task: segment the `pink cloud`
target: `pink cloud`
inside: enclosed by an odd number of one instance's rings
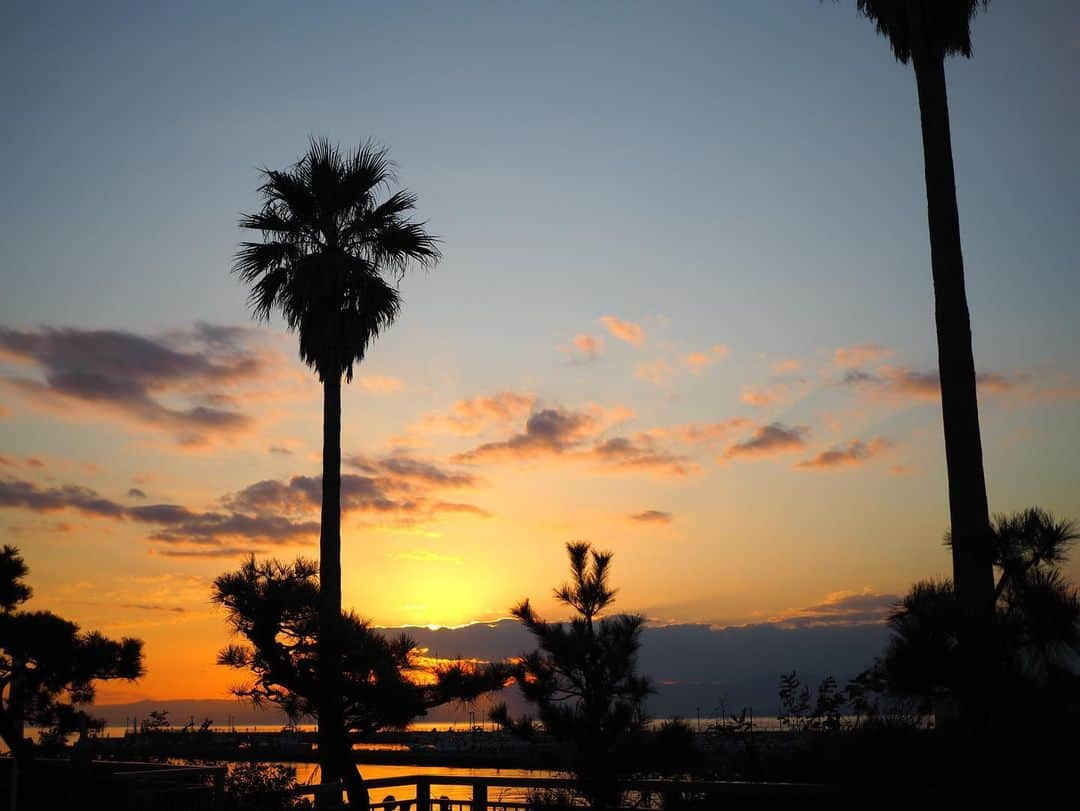
[[[744,387],[741,394],[741,400],[745,403],[754,407],[763,408],[784,401],[788,394],[789,388],[785,383],[776,383],[768,386],[756,388]]]
[[[833,361],[835,365],[842,367],[855,367],[880,360],[893,354],[891,349],[875,343],[864,343],[843,347],[839,347],[834,351]]]
[[[708,367],[726,358],[730,353],[729,346],[719,344],[713,346],[709,351],[705,352],[698,351],[692,352],[684,358],[684,362],[693,374],[701,374]]]
[[[940,398],[940,387],[938,375],[935,371],[917,371],[908,366],[880,366],[875,373],[853,369],[844,374],[843,383],[857,387],[874,397],[892,399],[936,400]],[[976,382],[979,392],[984,395],[1003,395],[1017,392],[1028,384],[1029,376],[1022,372],[1007,374],[996,372],[986,372],[976,374]]]
[[[788,374],[796,372],[800,370],[801,366],[800,362],[795,359],[786,359],[773,364],[773,371],[777,374]]]
[[[654,429],[648,433],[660,438],[672,436],[688,444],[707,444],[729,438],[732,433],[750,427],[754,423],[750,420],[739,416],[728,420],[709,423],[690,423],[679,425],[669,429]]]
[[[669,361],[660,357],[659,359],[641,364],[635,370],[635,378],[648,382],[658,386],[664,386],[669,382],[674,374],[674,369]]]
[[[427,413],[414,428],[426,432],[445,432],[461,436],[474,436],[494,427],[505,426],[530,412],[537,398],[533,394],[504,391],[491,396],[480,396],[455,402],[446,412]]]
[[[584,334],[577,334],[568,345],[559,347],[560,351],[567,355],[571,363],[586,363],[596,360],[603,351],[603,337]]]
[[[642,346],[646,339],[643,328],[637,323],[622,320],[614,316],[604,315],[600,320],[613,337],[636,346]]]

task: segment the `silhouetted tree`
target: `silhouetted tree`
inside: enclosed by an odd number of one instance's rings
[[[577,613],[568,623],[548,623],[536,615],[527,599],[510,610],[535,637],[540,648],[524,655],[512,674],[526,699],[537,707],[538,720],[547,734],[571,747],[572,762],[583,794],[598,808],[610,807],[618,801],[617,779],[620,772],[633,769],[632,758],[620,758],[620,749],[642,730],[646,721],[644,701],[653,690],[648,679],[637,673],[637,660],[644,618],[638,615],[600,616],[615,600],[616,591],[607,584],[612,553],[594,551],[587,542],[567,543],[572,579],[554,591],[555,597]],[[531,718],[511,719],[504,703],[492,710],[491,719],[519,733],[533,727]]]
[[[781,674],[778,691],[780,706],[777,718],[781,726],[799,732],[812,730],[821,731],[837,731],[841,724],[841,712],[848,699],[832,675],[826,676],[820,683],[814,695],[808,685],[803,685],[795,670],[789,674]]]
[[[97,632],[82,632],[78,625],[47,611],[23,611],[18,608],[31,597],[31,590],[23,581],[29,570],[16,548],[6,545],[0,551],[0,734],[20,769],[25,770],[33,759],[33,744],[24,735],[24,724],[46,729],[49,739],[59,740],[80,729],[100,727],[102,722],[90,717],[84,709],[94,701],[95,682],[116,679],[134,680],[143,674],[142,641],[130,637],[114,642]]]
[[[139,731],[145,735],[157,732],[166,732],[172,728],[172,724],[169,720],[169,710],[151,710],[149,715],[139,724]]]
[[[982,677],[999,691],[996,699],[1002,709],[1017,701],[1030,701],[1033,696],[1051,696],[1080,687],[1075,671],[1080,648],[1080,596],[1059,571],[1070,547],[1080,536],[1073,522],[1059,520],[1044,510],[1035,508],[1013,514],[996,516],[993,527],[996,606],[994,638],[1001,670]],[[889,621],[893,634],[880,666],[889,691],[918,697],[927,710],[962,693],[967,676],[960,658],[959,642],[963,619],[958,597],[950,581],[922,581],[913,587]]]
[[[810,688],[802,684],[796,672],[792,670],[791,674],[781,674],[779,682],[778,694],[780,702],[780,709],[778,713],[778,720],[781,726],[801,730],[805,727],[807,716],[810,710],[811,702]]]
[[[227,609],[228,623],[244,642],[227,646],[218,656],[219,664],[250,672],[254,680],[235,687],[233,693],[259,706],[270,703],[280,707],[293,722],[305,717],[320,719],[324,686],[319,643],[321,620],[318,564],[301,558],[289,563],[271,560],[257,563],[253,556],[234,572],[221,575],[214,581],[213,600]],[[414,641],[406,635],[388,638],[351,612],[341,616],[342,644],[335,667],[339,675],[334,681],[343,705],[343,729],[365,735],[386,728],[401,728],[434,707],[456,701],[469,701],[488,691],[500,689],[509,679],[509,668],[501,664],[452,663],[433,669],[419,661]],[[350,805],[357,808],[367,807],[367,794],[351,755],[341,775],[348,787]]]
[[[231,765],[225,778],[224,807],[227,811],[305,811],[311,808],[311,801],[291,794],[297,788],[296,769],[286,764],[252,762]]]
[[[922,133],[939,364],[953,550],[953,572],[961,618],[961,651],[970,691],[968,711],[973,720],[985,710],[985,696],[977,695],[978,675],[993,667],[992,629],[994,622],[993,584],[990,525],[980,435],[975,369],[961,246],[944,65],[947,55],[971,56],[970,24],[978,9],[987,5],[986,0],[858,0],[857,8],[889,42],[898,61],[913,64],[917,87]]]
[[[323,782],[340,780],[349,753],[343,730],[342,709],[335,670],[340,645],[338,621],[341,614],[340,531],[341,380],[351,381],[355,364],[362,362],[370,342],[393,323],[401,304],[395,284],[411,265],[432,266],[439,258],[436,239],[409,217],[418,199],[408,191],[397,191],[379,199],[396,178],[386,151],[369,143],[345,154],[325,139],[312,140],[307,154],[285,171],[263,170],[263,209],[240,220],[240,227],[262,232],[262,242],[243,242],[235,257],[234,272],[251,287],[249,301],[255,318],[268,322],[273,311],[280,311],[290,330],[299,333],[300,358],[317,372],[324,394],[320,568],[322,588],[322,685],[319,751]]]

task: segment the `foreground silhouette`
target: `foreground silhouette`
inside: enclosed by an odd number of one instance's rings
[[[1042,509],[1034,508],[1014,514],[996,517],[993,528],[994,564],[997,573],[994,636],[996,669],[979,674],[980,679],[993,693],[998,724],[1020,723],[1032,727],[1056,725],[1080,695],[1080,678],[1075,671],[1080,651],[1080,596],[1060,571],[1070,547],[1080,536],[1073,522],[1058,520]],[[878,691],[917,699],[922,713],[935,713],[940,723],[948,721],[957,697],[965,694],[967,673],[961,660],[958,644],[963,623],[962,608],[951,580],[916,583],[888,622],[893,633],[888,648],[874,668]]]
[[[994,609],[990,525],[980,435],[975,369],[960,236],[944,65],[947,55],[971,56],[970,22],[979,8],[988,4],[983,0],[858,0],[858,11],[876,24],[878,32],[888,39],[896,59],[905,64],[912,62],[917,84],[923,144],[939,366],[948,482],[955,594],[963,622],[960,629],[961,661],[966,672],[966,713],[975,724],[987,710],[988,696],[980,690],[978,674],[992,666]]]
[[[299,333],[300,358],[317,372],[324,393],[320,559],[321,604],[320,667],[319,747],[322,781],[335,783],[343,777],[349,758],[340,697],[341,687],[336,669],[342,643],[340,546],[341,380],[352,380],[355,364],[362,362],[370,342],[393,323],[402,302],[394,285],[411,265],[431,266],[440,258],[435,238],[409,218],[417,199],[407,191],[395,191],[380,202],[377,198],[394,180],[393,166],[384,150],[369,144],[347,153],[319,138],[297,164],[284,171],[265,170],[260,192],[265,202],[260,212],[241,218],[240,227],[262,232],[263,242],[242,242],[233,269],[251,288],[249,300],[255,318],[268,322],[274,311],[280,311],[290,330]]]
[[[233,689],[236,695],[260,705],[270,703],[279,707],[295,722],[311,716],[319,721],[326,687],[320,656],[321,601],[318,565],[301,557],[294,562],[256,561],[253,556],[236,571],[221,575],[214,581],[212,599],[228,611],[227,622],[244,641],[227,647],[219,653],[218,663],[248,672],[254,680]],[[509,678],[509,668],[504,664],[472,665],[452,663],[434,669],[421,663],[414,641],[406,635],[388,638],[351,612],[340,616],[340,652],[333,664],[337,676],[333,683],[343,707],[342,727],[348,759],[339,776],[346,784],[351,808],[367,809],[368,795],[351,753],[350,732],[366,735],[388,728],[402,728],[434,707],[456,701],[472,701],[484,693],[502,688]]]
[[[17,609],[31,597],[31,589],[23,581],[29,570],[16,548],[6,545],[0,551],[0,735],[12,754],[15,768],[11,772],[9,809],[16,808],[20,772],[32,777],[33,743],[24,736],[24,724],[43,729],[46,740],[62,741],[73,732],[100,728],[104,724],[90,716],[84,709],[94,701],[95,681],[136,679],[143,674],[142,641],[130,638],[113,641],[96,632],[81,632],[76,624],[47,611],[24,611]],[[29,807],[35,807],[33,797],[29,795]]]
[[[536,706],[540,724],[554,739],[571,747],[571,759],[582,793],[596,809],[618,805],[618,777],[632,766],[621,750],[645,727],[645,699],[653,690],[647,677],[637,674],[637,659],[645,617],[638,615],[599,616],[614,602],[616,591],[607,584],[612,554],[593,551],[587,542],[567,543],[572,580],[554,591],[557,599],[577,613],[568,623],[548,623],[534,614],[528,598],[510,610],[535,637],[540,649],[524,655],[512,674],[526,699]],[[511,719],[504,704],[492,710],[491,719],[525,736],[532,731],[532,718]]]

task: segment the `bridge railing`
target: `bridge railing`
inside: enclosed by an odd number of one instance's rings
[[[366,780],[364,784],[370,794],[372,811],[524,811],[544,805],[525,798],[520,789],[540,793],[556,791],[576,805],[583,805],[573,779],[484,776],[480,777],[459,777],[416,774]],[[652,780],[633,780],[620,783],[621,795],[636,797],[636,803],[630,808],[643,809],[665,807],[664,799],[691,796],[709,800],[710,804],[731,806],[782,803],[785,807],[806,808],[828,801],[836,792],[831,787],[814,784]],[[301,786],[294,790],[295,795],[341,794],[345,786],[340,783]],[[450,787],[470,789],[470,798],[433,797],[433,787]],[[518,789],[515,799],[502,799],[506,789]],[[397,790],[390,798],[378,799],[383,791]]]

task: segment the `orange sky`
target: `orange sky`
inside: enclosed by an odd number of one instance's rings
[[[343,401],[345,603],[380,625],[453,624],[499,617],[526,595],[552,615],[551,588],[565,577],[564,542],[582,538],[614,551],[618,606],[663,622],[747,623],[800,612],[841,595],[892,595],[949,570],[946,495],[921,144],[914,77],[850,3],[638,4],[428,4],[342,5],[315,15],[295,4],[267,5],[257,26],[234,4],[192,2],[166,20],[155,4],[110,4],[86,14],[42,2],[16,5],[1,55],[8,162],[0,197],[0,529],[30,563],[35,608],[48,608],[94,629],[145,639],[148,674],[139,684],[104,687],[103,698],[219,697],[236,677],[212,663],[228,635],[209,598],[211,581],[245,556],[316,554],[321,391],[280,322],[252,327],[243,286],[228,272],[239,240],[238,215],[258,208],[258,168],[292,164],[315,134],[351,147],[371,137],[387,145],[445,257],[435,270],[405,277],[401,317],[373,346]],[[1076,240],[1076,145],[1080,131],[1076,3],[995,4],[975,19],[975,59],[948,62],[952,132],[990,503],[995,512],[1037,506],[1080,519],[1080,240]]]
[[[527,595],[551,613],[550,588],[564,577],[563,542],[582,537],[615,551],[620,604],[660,622],[750,623],[819,603],[831,593],[898,593],[916,578],[947,573],[938,410],[932,382],[912,372],[895,350],[869,342],[774,358],[715,343],[699,352],[676,342],[663,324],[602,317],[592,327],[592,359],[582,374],[625,374],[647,401],[553,398],[539,378],[468,396],[445,395],[441,382],[405,371],[393,376],[373,361],[346,390],[343,412],[344,484],[343,566],[345,603],[382,625],[452,625],[506,616],[509,605]],[[30,330],[0,332],[9,412],[3,422],[8,450],[2,457],[6,527],[31,565],[36,607],[46,607],[111,634],[144,638],[149,673],[139,684],[104,686],[105,700],[220,696],[237,676],[213,665],[214,652],[227,641],[222,615],[209,601],[209,583],[250,550],[262,555],[317,554],[320,388],[290,355],[291,337],[248,327],[212,333],[205,325],[148,335]],[[990,469],[1018,451],[1006,424],[1037,409],[1074,409],[1027,375],[984,380],[983,397]],[[71,358],[106,377],[119,368],[146,391],[107,402],[58,382]],[[647,365],[669,367],[670,378],[658,383],[638,374]],[[210,403],[228,417],[208,419],[196,403]],[[564,346],[551,346],[551,364],[560,374]],[[86,351],[96,343],[110,346],[105,361]]]

